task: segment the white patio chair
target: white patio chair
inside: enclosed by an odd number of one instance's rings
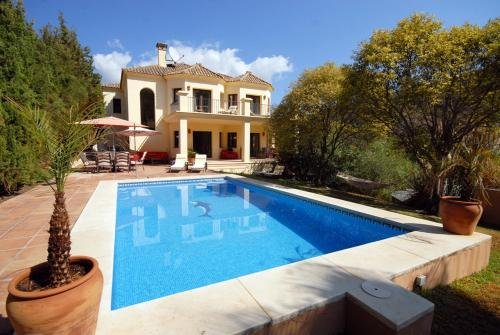
[[[179,171],[185,170],[186,166],[187,156],[186,154],[176,154],[176,158],[174,163],[170,168],[170,172]]]
[[[205,154],[196,154],[194,163],[192,166],[188,166],[188,170],[192,172],[197,172],[206,171],[207,165],[207,155]]]

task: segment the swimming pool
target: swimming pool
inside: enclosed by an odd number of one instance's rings
[[[112,310],[225,280],[375,241],[407,233],[404,229],[386,224],[315,202],[229,178],[196,179],[184,180],[119,184],[118,188],[113,271]]]

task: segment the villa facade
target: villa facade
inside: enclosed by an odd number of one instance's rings
[[[158,64],[122,69],[120,83],[103,85],[103,94],[108,115],[122,118],[142,124],[161,132],[161,135],[150,137],[136,137],[137,150],[148,151],[168,152],[172,158],[178,153],[187,154],[189,149],[207,155],[209,159],[236,158],[248,163],[252,157],[260,157],[269,145],[269,137],[267,127],[270,111],[272,85],[249,72],[233,77],[212,71],[200,64],[189,65],[182,63],[167,62],[167,44],[157,43]],[[133,141],[129,141],[132,149]]]

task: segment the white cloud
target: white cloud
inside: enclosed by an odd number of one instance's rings
[[[119,82],[121,74],[121,69],[127,66],[131,62],[132,58],[128,52],[123,53],[115,51],[108,54],[97,54],[93,56],[94,66],[97,71],[102,75],[102,81],[106,83],[115,82]]]
[[[107,46],[113,49],[125,50],[120,40],[116,38],[115,39],[107,41]]]
[[[173,60],[189,64],[200,63],[214,71],[234,76],[240,75],[247,71],[251,71],[263,79],[270,82],[277,76],[293,70],[293,65],[288,58],[282,55],[276,55],[264,57],[259,57],[250,62],[246,62],[238,56],[239,49],[229,48],[221,49],[219,44],[205,44],[195,47],[190,46],[178,41],[173,41],[169,46],[169,53]],[[143,66],[157,63],[157,53],[149,52],[142,53],[137,59],[132,62],[132,58],[129,52],[114,52],[107,54],[98,54],[94,55],[94,64],[97,71],[102,75],[105,82],[111,81],[116,82],[120,80],[121,69],[131,63],[138,66]],[[112,41],[108,41],[108,46],[112,45],[123,50],[123,47],[117,38]]]
[[[136,64],[139,66],[143,66],[157,64],[157,55],[152,53],[153,52],[143,52],[139,57],[140,61]]]
[[[239,50],[231,48],[220,49],[218,44],[206,44],[195,47],[188,46],[178,41],[173,41],[172,45],[168,48],[173,59],[190,64],[200,63],[214,71],[234,76],[242,74],[247,71],[252,71],[257,75],[268,81],[272,81],[273,77],[285,72],[289,72],[293,70],[293,66],[289,59],[281,55],[275,55],[268,57],[259,57],[251,62],[247,63],[240,58],[237,54]]]

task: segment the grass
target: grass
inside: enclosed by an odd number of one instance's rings
[[[435,304],[435,309],[432,334],[498,334],[500,329],[500,230],[484,227],[478,227],[476,231],[491,235],[493,239],[489,265],[486,269],[458,280],[446,286],[440,286],[433,289],[421,291],[421,295]]]
[[[435,304],[435,308],[432,334],[466,334],[470,335],[477,334],[500,334],[500,230],[490,227],[479,227],[475,230],[492,236],[492,245],[489,266],[485,269],[479,272],[455,281],[449,285],[422,291],[418,293]],[[440,222],[439,217],[426,214],[417,210],[364,195],[325,187],[315,187],[298,181],[282,179],[271,180],[264,178],[252,176],[247,176],[252,178],[269,181],[285,186],[296,188],[363,204],[433,221]]]

